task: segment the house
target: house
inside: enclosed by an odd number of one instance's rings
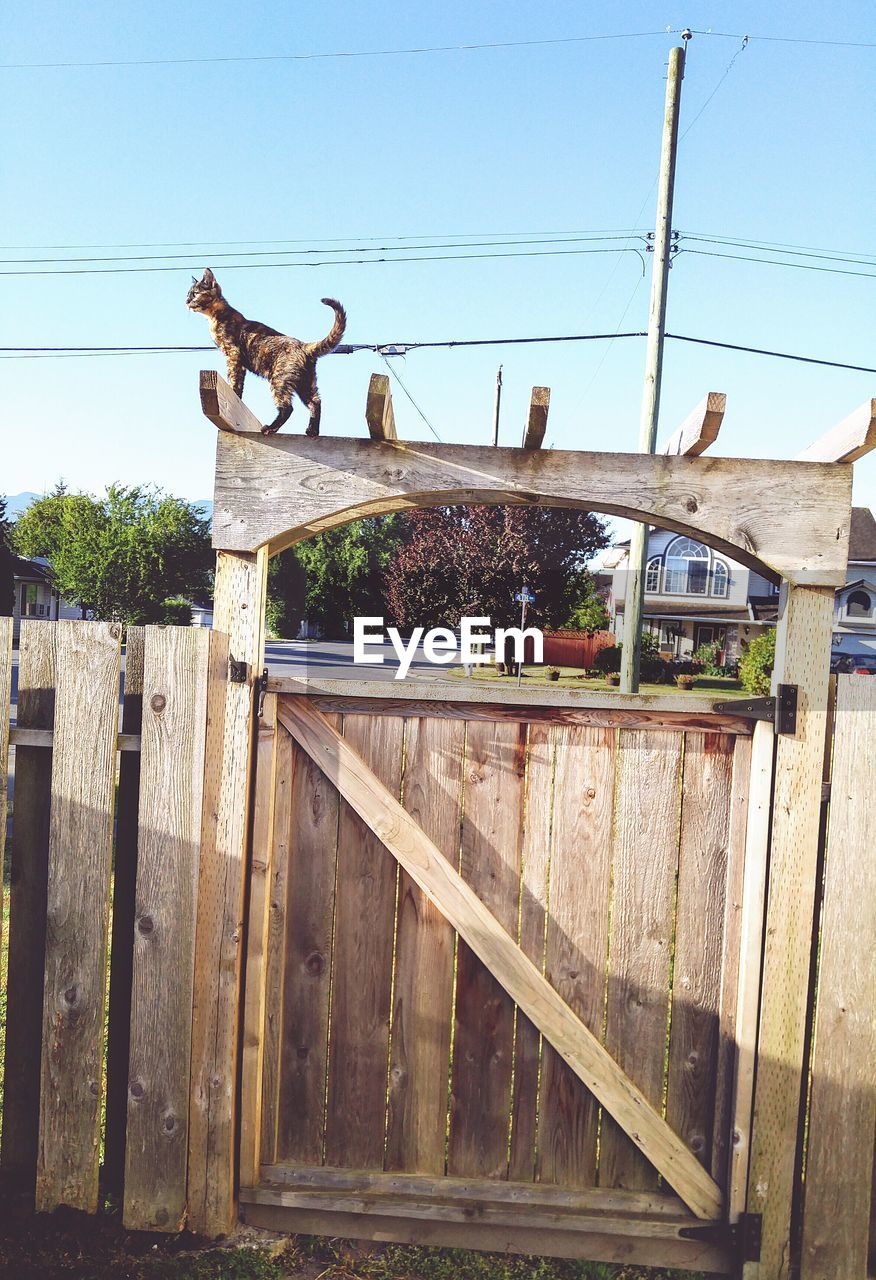
[[[755,571],[693,539],[664,530],[652,529],[649,537],[642,630],[656,636],[660,654],[667,658],[688,658],[703,644],[718,644],[727,663],[736,662],[754,637],[776,623],[779,597],[778,588]],[[609,604],[610,628],[622,643],[629,542],[620,544],[604,557],[604,568],[612,570]]]
[[[779,588],[755,571],[690,538],[654,528],[649,537],[642,630],[657,636],[659,650],[664,657],[688,657],[703,644],[719,644],[726,663],[737,662],[753,637],[775,624],[778,614]],[[834,653],[876,652],[876,521],[868,507],[852,509],[847,583],[835,593]],[[622,643],[629,542],[619,544],[603,558],[603,569],[611,571],[610,626]]]
[[[18,643],[21,620],[34,618],[48,620],[79,618],[83,616],[80,608],[63,600],[52,586],[48,561],[41,557],[33,559],[13,558],[14,593],[13,614],[13,642]]]

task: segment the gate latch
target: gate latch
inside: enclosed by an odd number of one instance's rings
[[[247,682],[249,671],[249,665],[243,660],[239,660],[229,657],[229,682],[243,684]]]
[[[777,734],[793,736],[796,732],[797,722],[798,686],[793,684],[779,684],[776,696],[738,699],[713,703],[713,711],[749,719],[771,721]]]
[[[266,666],[257,681],[256,686],[258,691],[257,718],[261,719],[263,715],[265,698],[267,693],[269,673]]]

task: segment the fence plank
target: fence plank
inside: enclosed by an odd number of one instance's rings
[[[809,1119],[802,1246],[802,1280],[866,1280],[876,1095],[872,1078],[876,1049],[876,871],[872,842],[872,780],[876,771],[876,684],[867,676],[838,677],[835,742],[821,925],[821,945]]]
[[[284,991],[284,965],[286,941],[286,902],[292,820],[292,792],[296,760],[306,760],[288,732],[277,723],[275,730],[274,822],[271,837],[271,858],[267,937],[265,955],[265,1005],[263,1031],[264,1044],[262,1057],[260,1157],[262,1162],[268,1164],[277,1159],[277,1140]]]
[[[257,1186],[262,1158],[261,1149],[264,1051],[265,1037],[267,954],[270,914],[277,761],[276,694],[268,694],[265,699],[258,725],[256,752],[255,786],[245,978],[243,1038],[241,1070],[240,1186]]]
[[[12,617],[0,617],[0,860],[4,860],[7,831],[7,791],[8,757],[11,711],[12,643]],[[0,875],[0,946],[2,946],[4,905],[2,877]]]
[[[609,729],[563,727],[558,731],[550,873],[550,913],[547,930],[546,975],[559,994],[596,1036],[601,1036],[604,1011],[608,937],[616,731]],[[590,1186],[596,1182],[598,1103],[550,1045],[544,1049],[539,1134],[539,1181],[575,1187]]]
[[[339,814],[339,799],[334,786],[289,736],[293,752],[288,825],[278,806],[277,855],[282,860],[284,842],[288,850],[281,948],[278,964],[282,987],[282,1005],[279,1083],[278,1148],[281,1158],[302,1162],[319,1162],[323,1159],[328,1035]],[[286,769],[281,755],[277,786],[281,788]],[[341,717],[332,717],[333,728],[341,729]],[[276,894],[284,892],[278,880]]]
[[[128,1100],[131,1000],[133,973],[134,936],[140,772],[140,751],[122,753],[119,763],[114,869],[108,1028],[107,1033],[107,1086],[104,1176],[108,1192],[120,1199],[123,1193]],[[139,735],[141,730],[145,634],[145,627],[127,628],[125,648],[122,725],[125,732]]]
[[[454,1053],[447,1171],[453,1175],[507,1177],[514,1024],[514,1002],[490,970],[462,940],[458,950]],[[460,867],[461,874],[505,931],[517,938],[520,884],[520,842],[526,726],[477,722],[467,725],[464,806]]]
[[[681,737],[656,733],[620,731],[613,879],[613,899],[606,1020],[606,1049],[654,1106],[661,1105],[668,1006],[674,887],[678,857]],[[645,1190],[656,1185],[656,1173],[612,1118],[604,1117],[599,1175],[601,1185]]]
[[[48,882],[40,1120],[35,1204],[39,1211],[49,1211],[61,1204],[92,1212],[97,1210],[112,825],[114,800],[121,630],[120,625],[74,621],[57,623],[57,687],[49,828]]]
[[[685,742],[671,1022],[666,1119],[705,1166],[711,1168],[713,1122],[720,1041],[719,1027],[733,768],[733,737],[717,735],[700,735]]]
[[[325,1161],[329,1164],[374,1168],[383,1167],[393,943],[397,869],[384,847],[350,806],[342,803],[338,828],[337,893],[328,1074]],[[349,716],[344,720],[344,740],[358,753],[395,798],[399,795],[402,766],[404,719]]]
[[[144,660],[141,777],[135,911],[135,941],[131,1008],[130,1073],[123,1224],[130,1230],[179,1230],[185,1219],[195,931],[203,795],[210,632],[196,627],[147,627]]]
[[[555,729],[548,724],[531,724],[528,729],[524,821],[521,845],[520,947],[542,973],[545,961],[545,939],[554,783]],[[514,1092],[509,1165],[509,1179],[531,1181],[535,1175],[540,1073],[543,1048],[540,1033],[528,1018],[518,1015],[516,1027]]]
[[[45,947],[49,817],[51,793],[52,751],[41,748],[15,747],[15,793],[10,884],[10,910],[2,1146],[2,1165],[32,1190],[35,1181],[39,1125],[40,1077],[35,1067],[41,1053]],[[51,730],[54,721],[57,628],[44,622],[23,620],[20,633],[17,720],[19,726]]]
[[[385,1167],[390,1170],[439,1174],[444,1173],[453,992],[454,934],[450,924],[405,871],[399,879],[393,1017],[391,1039]],[[403,806],[455,866],[458,855],[465,733],[463,721],[412,718],[406,725]]]

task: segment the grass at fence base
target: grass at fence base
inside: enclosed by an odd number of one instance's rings
[[[547,672],[550,668],[546,665],[527,665],[523,667],[522,684],[528,688],[538,687],[575,689],[582,691],[617,692],[616,687],[608,686],[604,678],[588,679],[579,668],[559,667],[560,676],[555,682],[548,679]],[[640,693],[661,695],[690,692],[702,694],[709,691],[726,697],[747,696],[739,681],[730,677],[696,676],[691,690],[681,690],[674,684],[641,683]],[[475,681],[505,687],[516,686],[516,676],[503,676],[498,674],[493,664],[475,667],[471,676],[467,676],[462,666],[448,668],[446,674],[457,679]]]

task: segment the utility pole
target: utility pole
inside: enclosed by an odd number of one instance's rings
[[[495,448],[498,444],[500,413],[502,389],[502,373],[503,367],[501,364],[497,370],[496,379],[494,410],[493,437],[492,443]]]
[[[658,192],[656,225],[653,244],[653,261],[645,371],[640,430],[639,449],[645,453],[655,453],[658,425],[672,228],[672,216],[681,90],[684,71],[685,49],[690,32],[682,33],[685,46],[671,49],[669,58]],[[620,692],[638,692],[641,646],[641,633],[649,527],[636,522],[631,538],[625,596]]]

